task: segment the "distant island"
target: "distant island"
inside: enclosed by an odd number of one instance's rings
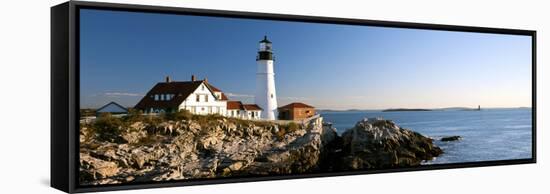
[[[395,112],[410,111],[434,111],[431,109],[415,109],[401,108],[398,108],[394,109],[386,109],[381,111],[384,112]]]

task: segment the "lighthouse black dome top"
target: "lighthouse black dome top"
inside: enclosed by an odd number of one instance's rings
[[[272,42],[268,40],[266,35],[265,37],[264,35],[264,39],[259,42],[262,43],[270,43]]]
[[[258,50],[257,60],[273,60],[272,43],[267,38],[267,36],[264,36],[264,39],[259,42],[260,43],[259,52]]]

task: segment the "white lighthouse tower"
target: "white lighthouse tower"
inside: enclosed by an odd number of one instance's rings
[[[261,118],[269,120],[275,120],[278,114],[277,111],[277,102],[275,85],[273,65],[274,65],[272,46],[271,42],[264,35],[264,39],[259,42],[260,44],[258,54],[256,59],[257,63],[256,86],[255,103],[263,109],[261,113]]]

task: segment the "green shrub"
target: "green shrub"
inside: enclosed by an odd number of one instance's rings
[[[279,129],[277,133],[275,134],[279,139],[283,139],[286,134],[291,133],[296,131],[302,127],[298,124],[293,122],[291,122],[287,124],[282,124],[278,125],[278,129]]]
[[[164,116],[165,119],[168,120],[178,121],[183,120],[191,120],[193,116],[193,115],[190,111],[182,109],[176,112],[170,113],[166,113]]]
[[[292,122],[288,124],[287,127],[289,128],[287,128],[289,132],[293,132],[299,129],[301,127],[296,123]]]
[[[135,123],[133,122],[143,121],[145,118],[142,111],[137,109],[130,109],[126,117],[124,117],[124,120],[129,123]]]
[[[124,139],[120,136],[121,132],[121,128],[122,128],[124,124],[120,118],[114,117],[109,113],[102,113],[90,127],[91,132],[92,132],[96,135],[96,139],[100,141],[106,141],[116,143],[120,143],[124,142]]]
[[[152,126],[156,126],[163,122],[164,122],[164,118],[160,116],[150,115],[146,115],[148,116],[144,116],[143,122],[148,125]]]
[[[231,121],[237,125],[243,127],[251,127],[249,126],[253,123],[251,121],[247,120],[245,120],[237,118],[231,118]]]
[[[196,121],[201,127],[207,127],[215,124],[219,121],[218,120],[224,119],[225,117],[215,114],[211,114],[213,115],[192,115],[192,120]]]

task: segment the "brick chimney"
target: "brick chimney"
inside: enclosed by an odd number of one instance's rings
[[[168,76],[166,76],[165,79],[166,83],[170,83],[171,82],[171,78]]]
[[[192,75],[191,77],[191,81],[194,81],[192,82],[196,81],[196,79],[195,75]]]

